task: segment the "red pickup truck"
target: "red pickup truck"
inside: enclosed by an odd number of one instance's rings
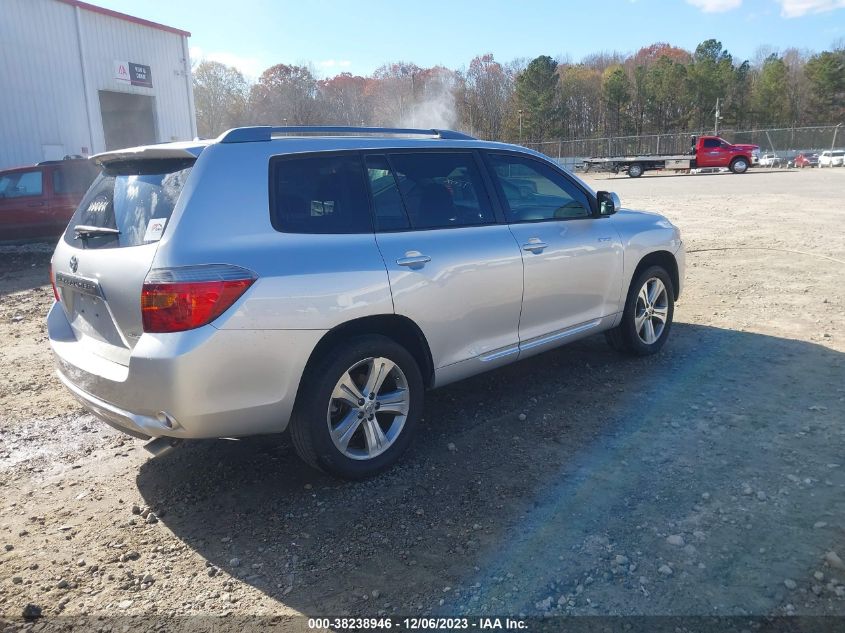
[[[717,136],[693,136],[689,154],[624,156],[599,158],[591,158],[584,161],[586,172],[595,167],[602,167],[614,172],[625,171],[631,178],[636,178],[649,170],[667,170],[686,171],[705,168],[728,168],[734,173],[743,173],[759,162],[760,146],[748,144],[731,144]]]
[[[60,235],[67,225],[81,199],[99,172],[99,168],[93,163],[83,159],[69,158],[64,160],[46,161],[33,166],[0,170],[0,242],[51,239]]]

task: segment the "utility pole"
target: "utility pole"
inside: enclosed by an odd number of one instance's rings
[[[523,115],[524,111],[521,109],[518,110],[519,122],[519,143],[521,146],[522,142],[522,137],[523,119]]]
[[[719,130],[719,122],[721,118],[720,111],[720,99],[721,98],[717,97],[715,115],[714,136],[718,136]]]
[[[842,121],[838,124],[837,124],[834,130],[833,138],[831,146],[831,150],[835,149],[836,138],[839,127],[843,125]]]

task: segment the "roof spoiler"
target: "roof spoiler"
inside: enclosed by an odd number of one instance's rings
[[[94,155],[89,159],[101,166],[112,162],[132,160],[159,159],[197,159],[204,146],[194,146],[188,145],[180,147],[161,145],[159,146],[146,146],[122,149],[104,152]]]
[[[251,126],[231,129],[219,136],[217,141],[221,143],[236,143],[269,141],[275,136],[281,136],[290,134],[299,135],[333,136],[338,135],[422,136],[428,138],[451,140],[476,140],[472,137],[463,133],[450,130],[430,129],[344,126]]]

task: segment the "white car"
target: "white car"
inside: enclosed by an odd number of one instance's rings
[[[777,155],[772,153],[768,153],[761,156],[759,160],[759,167],[781,167],[781,159]]]
[[[842,167],[845,163],[845,150],[828,150],[823,152],[819,155],[818,164],[819,168],[826,167],[835,167],[837,166]]]

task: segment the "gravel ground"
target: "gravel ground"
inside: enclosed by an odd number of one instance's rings
[[[594,188],[617,190],[628,207],[659,210],[682,228],[689,251],[688,260],[686,291],[677,307],[672,338],[661,354],[644,360],[614,355],[601,336],[429,393],[419,439],[399,467],[367,483],[343,483],[302,467],[286,437],[193,443],[152,461],[137,441],[114,431],[80,410],[54,377],[43,320],[53,297],[47,280],[50,246],[0,247],[0,571],[0,616],[18,618],[32,604],[45,616],[185,615],[570,614],[617,615],[845,615],[845,213],[845,168],[724,175],[619,177],[589,176]]]

